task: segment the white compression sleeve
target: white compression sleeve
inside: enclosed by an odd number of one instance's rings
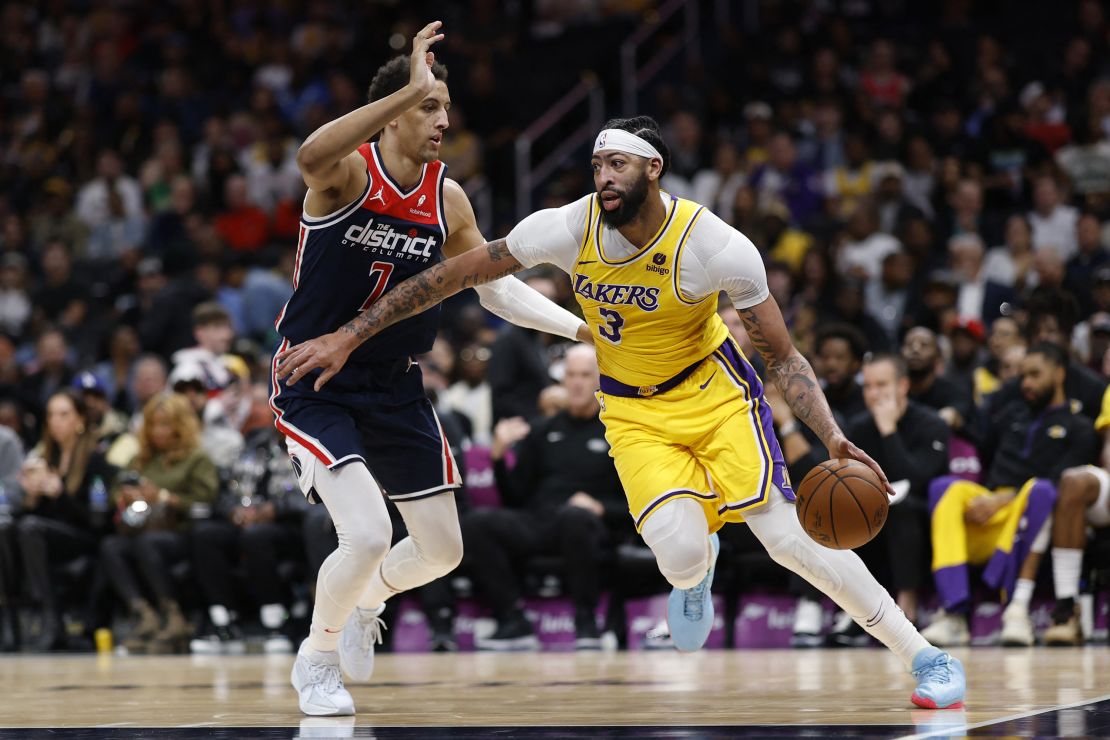
[[[331,651],[336,649],[342,629],[381,561],[387,554],[392,534],[392,528],[382,493],[365,465],[359,462],[350,463],[335,470],[329,470],[313,458],[304,457],[305,467],[312,466],[312,484],[326,505],[334,523],[338,537],[338,547],[325,561],[319,571],[309,641],[309,646],[318,651]]]
[[[864,629],[902,659],[908,669],[917,652],[929,645],[855,553],[849,550],[835,550],[823,547],[810,538],[801,527],[793,506],[776,490],[769,501],[761,507],[743,512],[746,522],[774,560],[785,567],[800,575],[832,599]]]
[[[519,279],[509,276],[475,288],[483,307],[505,320],[518,326],[568,338],[574,340],[583,321],[568,311],[549,300]]]
[[[414,501],[395,501],[410,535],[394,545],[374,573],[368,586],[359,601],[359,608],[374,610],[392,595],[421,586],[446,575],[455,569],[461,561],[463,553],[463,543],[453,492],[447,491],[438,495]]]

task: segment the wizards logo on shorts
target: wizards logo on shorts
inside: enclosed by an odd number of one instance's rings
[[[660,288],[637,285],[606,284],[591,282],[588,276],[577,272],[574,277],[574,292],[587,299],[611,305],[635,305],[647,312],[656,310],[659,305]]]

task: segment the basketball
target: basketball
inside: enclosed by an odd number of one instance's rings
[[[853,459],[835,459],[825,461],[814,467],[804,478],[796,489],[796,508],[800,523],[809,536],[822,545],[834,549],[852,549],[862,546],[876,536],[887,519],[889,508],[888,496],[875,473],[866,465]]]

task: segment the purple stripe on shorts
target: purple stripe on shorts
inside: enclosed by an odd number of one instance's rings
[[[766,402],[763,395],[763,383],[755,369],[746,359],[731,340],[726,340],[716,353],[725,361],[726,368],[731,370],[733,374],[741,384],[745,384],[751,389],[753,409],[752,413],[756,415],[758,424],[765,440],[770,457],[768,461],[771,472],[772,481],[788,500],[794,501],[795,497],[786,473],[786,465],[782,451],[774,431],[773,418],[770,406]],[[765,478],[760,490],[765,488]]]

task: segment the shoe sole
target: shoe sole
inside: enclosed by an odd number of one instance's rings
[[[919,696],[916,692],[911,695],[911,700],[914,705],[922,708],[936,710],[952,710],[964,708],[964,701],[962,700],[942,707],[937,705],[934,700]]]

